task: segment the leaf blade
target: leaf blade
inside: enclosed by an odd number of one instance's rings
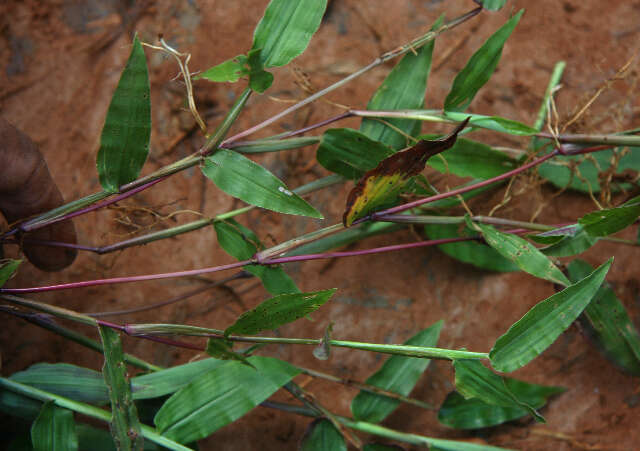
[[[78,440],[75,431],[75,424],[73,414],[70,410],[57,407],[53,402],[47,402],[43,406],[37,418],[31,428],[31,437],[34,451],[74,451],[78,449]]]
[[[344,437],[328,419],[317,419],[310,423],[302,439],[300,446],[300,451],[348,451]]]

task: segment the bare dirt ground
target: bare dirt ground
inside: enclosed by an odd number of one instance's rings
[[[202,70],[245,51],[251,46],[252,30],[264,11],[267,0],[141,2],[130,8],[125,0],[5,1],[0,8],[0,114],[37,141],[67,201],[100,190],[94,163],[105,113],[128,52],[133,30],[149,43],[160,34],[182,51],[192,53],[191,70]],[[335,298],[313,316],[314,322],[300,321],[279,329],[281,336],[320,337],[331,320],[336,338],[397,344],[438,320],[445,319],[440,346],[484,351],[534,304],[555,292],[550,284],[522,273],[490,274],[447,258],[434,247],[391,254],[288,265],[287,269],[303,291],[338,287]],[[500,115],[531,124],[535,118],[554,63],[565,59],[567,68],[557,100],[561,119],[569,118],[638,51],[640,1],[517,0],[499,13],[487,13],[437,40],[425,106],[440,108],[453,78],[473,52],[512,12],[526,6],[526,13],[507,44],[498,71],[471,106],[471,112]],[[533,382],[568,387],[542,411],[549,424],[539,426],[527,420],[473,433],[453,431],[437,423],[436,413],[402,405],[384,424],[405,431],[436,437],[463,439],[524,450],[631,450],[640,448],[640,389],[638,381],[609,365],[574,325],[549,350],[514,376]],[[295,61],[316,88],[324,87],[387,51],[423,33],[443,11],[451,18],[475,6],[472,1],[335,0],[307,52]],[[185,171],[113,208],[83,216],[75,221],[80,244],[99,245],[118,241],[139,231],[157,230],[197,218],[190,210],[211,216],[242,205],[220,192],[195,169]],[[71,267],[60,273],[44,273],[25,263],[9,286],[28,286],[205,267],[231,262],[218,246],[211,227],[190,234],[109,255],[82,254]],[[183,85],[174,79],[176,66],[160,54],[147,50],[152,90],[152,153],[143,172],[147,173],[193,152],[203,141],[185,108]],[[240,281],[162,309],[116,318],[122,322],[176,322],[223,328],[267,295],[254,281]],[[40,361],[73,363],[99,369],[102,357],[15,318],[3,316],[0,337],[3,376]],[[248,450],[295,450],[309,420],[259,408],[201,443],[201,449]],[[86,313],[131,308],[166,299],[202,285],[202,279],[182,279],[58,292],[36,296],[40,300]],[[635,71],[625,80],[614,82],[571,130],[585,132],[611,132],[640,125]],[[242,218],[268,245],[336,221],[342,213],[347,186],[312,194],[310,200],[327,218],[326,222],[253,212]],[[547,202],[555,190],[539,186],[517,196],[499,213],[505,217],[528,220],[532,211],[544,202],[539,222],[569,222],[594,208],[589,197],[570,193]],[[363,380],[381,365],[381,355],[337,349],[326,363],[313,358],[310,348],[281,346],[265,349],[265,354],[347,378]],[[615,253],[616,259],[608,279],[638,325],[640,313],[637,249],[602,242],[584,256],[594,266]],[[285,108],[285,101],[304,97],[290,69],[275,70],[276,82],[266,95],[252,97],[234,129],[238,132]],[[297,186],[325,173],[313,161],[315,148],[257,158],[291,186]],[[196,83],[196,101],[213,128],[245,85]],[[438,405],[453,387],[453,370],[447,362],[433,362],[411,395]],[[391,68],[383,65],[327,98],[335,102],[361,108]],[[125,350],[162,366],[192,360],[196,354],[126,337]],[[320,401],[340,414],[347,414],[355,391],[327,382],[299,379]],[[262,137],[316,122],[342,111],[327,103],[318,103],[261,132]],[[417,238],[408,231],[360,242],[355,249],[407,242]],[[472,204],[475,214],[484,214],[502,198],[500,192]],[[185,210],[172,220],[157,220],[142,207],[163,213]],[[515,147],[525,145],[525,141],[490,136],[493,144]],[[447,182],[435,173],[431,178],[442,188]],[[339,125],[357,127],[355,120]],[[8,256],[16,250],[6,246]]]

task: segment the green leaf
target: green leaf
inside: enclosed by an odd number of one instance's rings
[[[545,423],[544,419],[535,409],[535,408],[517,397],[508,387],[504,379],[483,366],[481,362],[472,360],[457,360],[453,362],[455,373],[455,383],[457,391],[466,399],[470,399],[477,398],[488,404],[498,406],[514,408],[523,408],[539,422]]]
[[[558,156],[538,166],[538,174],[559,188],[566,188],[586,193],[591,192],[595,194],[599,193],[602,188],[599,173],[609,171],[614,172],[612,182],[610,186],[611,192],[631,189],[633,185],[625,181],[625,173],[636,175],[640,166],[640,146],[599,151],[588,155],[568,156]],[[618,159],[618,163],[614,171],[611,163]]]
[[[640,376],[640,336],[621,301],[617,298],[613,290],[605,283],[600,288],[579,318],[584,330],[594,343],[610,361],[620,368],[636,376]],[[575,259],[568,265],[570,279],[575,281],[585,278],[593,269],[589,264],[581,260]]]
[[[283,213],[306,216],[323,219],[322,215],[305,201],[287,188],[278,178],[258,164],[236,152],[226,149],[218,149],[215,153],[204,160],[204,164],[201,168],[204,175],[210,179],[222,190],[228,194],[252,205]]]
[[[540,302],[530,310],[503,335],[497,340],[490,353],[490,358],[493,368],[502,372],[511,372],[527,364],[545,350],[575,320],[589,303],[600,287],[614,259],[610,259],[587,277],[544,300]]]
[[[504,257],[488,245],[475,241],[463,241],[461,242],[438,245],[438,248],[447,255],[455,259],[475,266],[481,269],[499,272],[508,272],[515,271],[519,269],[517,265]],[[425,232],[430,239],[441,239],[461,237],[458,231],[459,226],[455,224],[428,224],[424,226]]]
[[[132,394],[134,399],[144,399],[160,397],[169,394],[173,393],[203,374],[208,372],[224,364],[224,361],[210,358],[205,359],[138,376],[131,379],[132,389]]]
[[[470,223],[468,227],[475,227],[475,229],[481,232],[486,242],[504,257],[512,261],[524,271],[537,277],[566,286],[570,285],[569,281],[563,273],[543,254],[535,247],[527,241],[520,237],[513,234],[508,234],[500,232],[490,225],[475,223]]]
[[[337,289],[330,289],[321,291],[305,293],[295,293],[278,295],[263,302],[255,308],[244,313],[229,327],[225,331],[225,335],[236,334],[254,334],[266,330],[273,330],[283,325],[306,316],[316,310],[331,298]]]
[[[118,451],[115,446],[113,439],[108,431],[84,424],[77,424],[75,429],[78,439],[79,449],[82,451]],[[167,449],[147,440],[144,444],[144,451],[164,451]]]
[[[57,407],[53,402],[47,402],[43,406],[31,429],[31,436],[34,451],[74,451],[78,449],[78,440],[75,431],[75,426],[73,414],[70,410]]]
[[[193,77],[194,80],[203,79],[214,82],[237,82],[242,76],[246,75],[246,70],[244,64],[246,58],[243,54],[239,56],[235,57],[208,69],[200,74]]]
[[[366,172],[376,167],[380,162],[394,153],[391,148],[379,142],[372,140],[362,133],[355,130],[344,128],[326,130],[317,149],[317,161],[328,170],[350,179],[358,179]]]
[[[423,107],[428,77],[430,72],[434,43],[433,39],[415,52],[408,52],[388,75],[369,101],[366,109],[373,110],[421,109]],[[407,138],[390,127],[375,119],[364,118],[361,124],[360,131],[370,139],[384,144],[395,150],[401,149],[407,146]],[[416,120],[384,119],[392,126],[410,136],[418,135],[422,123]],[[437,28],[442,22],[441,16],[431,29]]]
[[[346,443],[342,435],[330,421],[326,419],[315,419],[308,427],[302,439],[299,449],[301,451],[347,451]]]
[[[484,180],[498,176],[508,171],[515,169],[518,165],[516,161],[504,153],[493,149],[489,146],[482,143],[465,139],[459,138],[453,146],[447,151],[434,158],[429,160],[428,165],[443,173],[451,173],[463,177],[472,177],[477,179]],[[421,135],[420,139],[428,139],[434,135]]]
[[[229,219],[224,221],[218,221],[214,223],[214,228],[216,232],[218,241],[222,248],[230,255],[239,260],[249,260],[263,247],[260,241],[253,231],[243,226],[233,219]],[[261,265],[247,265],[243,269],[260,278],[267,291],[273,295],[289,293],[297,293],[301,292],[293,281],[280,266],[274,265],[267,266]]]
[[[249,50],[247,57],[247,61],[249,81],[249,85],[252,90],[259,93],[263,92],[271,86],[274,78],[272,74],[264,70],[263,62],[261,58],[261,48]]]
[[[520,405],[502,406],[487,403],[479,398],[473,398],[467,399],[455,390],[448,395],[438,412],[438,420],[443,424],[456,429],[478,429],[497,425],[523,417],[529,414],[528,410]],[[543,407],[550,396],[564,392],[565,388],[533,384],[511,378],[503,377],[504,387],[508,393],[512,394],[519,400],[535,409]]]
[[[327,4],[327,0],[300,0],[293,2],[289,0],[271,0],[266,9],[263,17],[255,29],[252,49],[262,49],[261,57],[264,67],[273,67],[285,65],[298,56],[306,49],[311,38],[319,27]]]
[[[244,415],[270,396],[299,373],[298,369],[278,359],[254,356],[248,359],[255,369],[239,362],[231,361],[201,376],[177,392],[167,400],[155,417],[154,421],[161,434],[183,444],[203,438]]]
[[[389,357],[379,370],[366,380],[367,384],[371,385],[406,396],[410,393],[423,373],[430,363],[429,359],[398,356]],[[401,401],[381,395],[360,391],[353,400],[351,404],[351,410],[355,419],[375,423],[381,422],[398,407]],[[442,319],[428,328],[424,329],[403,344],[407,345],[429,347],[435,347],[443,324]]]
[[[509,119],[497,116],[486,116],[478,114],[472,114],[464,112],[444,111],[442,115],[443,117],[460,122],[470,117],[469,126],[478,127],[499,132],[520,136],[531,136],[539,131],[522,123]]]
[[[207,342],[206,353],[217,359],[224,360],[235,360],[251,366],[246,356],[240,353],[234,352],[232,348],[233,343],[225,339],[214,338],[210,338]]]
[[[0,261],[0,287],[2,287],[7,281],[15,272],[20,264],[21,264],[22,260],[7,259]]]
[[[448,111],[462,111],[467,108],[480,88],[489,80],[496,68],[501,56],[503,47],[506,41],[519,21],[525,10],[521,10],[515,15],[509,21],[494,33],[470,59],[467,64],[457,75],[454,80],[451,90],[445,100],[444,110]]]
[[[119,187],[136,179],[140,172],[148,155],[151,124],[150,87],[145,55],[139,39],[135,36],[131,53],[112,98],[106,117],[101,136],[101,142],[97,157],[97,166],[100,182],[105,191],[118,192]]]
[[[501,9],[505,4],[507,0],[482,0],[481,2],[484,9],[491,11],[497,11]]]
[[[101,373],[90,369],[64,363],[51,364],[47,363],[36,363],[26,370],[12,374],[10,379],[28,385],[78,401],[94,404],[101,404],[109,401],[108,389]]]
[[[583,226],[586,233],[593,237],[601,237],[613,234],[633,224],[640,214],[640,197],[637,197],[618,207],[591,212],[579,219],[578,223]]]
[[[539,249],[543,254],[556,257],[565,257],[579,254],[587,250],[597,242],[597,238],[593,237],[586,232],[582,226],[576,224],[576,227],[571,229],[565,227],[564,230],[571,230],[568,234],[563,236],[559,235],[551,236],[546,236],[543,238],[559,238],[559,240],[547,247]],[[541,236],[537,235],[535,241],[539,242]]]
[[[99,331],[104,349],[105,362],[103,368],[103,375],[109,390],[109,396],[111,401],[112,415],[110,426],[112,435],[119,450],[139,450],[143,448],[143,437],[141,433],[141,426],[137,414],[136,407],[132,398],[130,385],[127,379],[127,369],[123,359],[123,352],[119,334],[110,328],[99,326]]]

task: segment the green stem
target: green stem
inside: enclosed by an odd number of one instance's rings
[[[251,88],[245,88],[225,117],[212,136],[208,138],[204,146],[199,152],[202,155],[206,155],[212,151],[215,151],[222,142],[230,128],[237,118],[240,113],[244,108],[248,99],[252,92]]]
[[[379,221],[399,223],[426,224],[460,224],[465,222],[465,216],[445,216],[423,215],[410,215],[400,214],[398,215],[392,215],[384,216],[378,219]],[[513,227],[522,228],[539,231],[545,231],[552,230],[556,227],[547,225],[501,218],[484,216],[474,216],[470,218],[474,221],[488,224]]]
[[[272,152],[299,148],[319,143],[322,137],[314,136],[304,137],[282,139],[269,139],[241,142],[234,142],[227,147],[241,153],[252,154]]]
[[[539,131],[541,131],[544,124],[547,118],[547,114],[549,107],[549,100],[551,97],[555,88],[559,84],[566,65],[565,61],[558,61],[555,65],[543,98],[542,104],[535,122],[533,128]]]
[[[0,376],[0,387],[21,395],[44,402],[52,401],[58,406],[107,423],[111,422],[111,412],[58,395],[23,384],[14,381]],[[165,437],[160,434],[154,429],[145,425],[141,426],[143,436],[147,439],[153,442],[172,450],[183,451],[190,451],[191,449]]]

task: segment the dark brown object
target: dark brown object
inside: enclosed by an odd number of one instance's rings
[[[0,210],[10,224],[59,206],[65,201],[51,177],[47,165],[35,143],[28,136],[0,117],[0,167],[2,171],[0,178]],[[65,268],[74,261],[77,251],[73,249],[45,246],[27,242],[23,242],[23,252],[30,262],[40,269],[47,271],[56,271]],[[26,239],[76,243],[76,233],[72,221],[65,221],[22,235]]]

